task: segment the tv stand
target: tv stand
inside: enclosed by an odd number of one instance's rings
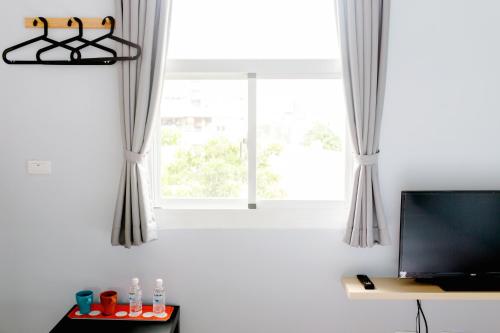
[[[375,286],[375,290],[365,290],[363,286],[355,276],[351,277],[347,276],[342,278],[342,282],[348,298],[354,300],[496,300],[500,300],[500,291],[491,291],[492,285],[488,284],[483,285],[482,289],[487,285],[489,290],[487,291],[472,291],[469,289],[466,291],[446,291],[437,285],[430,281],[418,282],[413,279],[403,279],[387,277],[377,277],[369,276]],[[500,280],[497,284],[500,285]]]
[[[480,291],[484,292],[491,291],[500,291],[500,277],[474,277],[444,277],[438,278],[420,279],[416,279],[417,283],[433,284],[438,286],[445,291],[471,291],[469,292]]]

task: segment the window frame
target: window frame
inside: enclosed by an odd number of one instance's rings
[[[248,161],[248,184],[249,194],[247,200],[239,199],[162,199],[160,190],[161,168],[160,146],[161,142],[160,136],[161,122],[156,118],[149,164],[151,172],[151,193],[156,214],[159,218],[161,229],[194,228],[218,228],[222,227],[241,228],[280,228],[284,227],[301,228],[343,228],[348,206],[353,176],[353,162],[351,144],[346,129],[345,148],[346,159],[345,182],[345,201],[327,200],[256,200],[256,129],[257,125],[256,94],[257,79],[341,79],[341,64],[339,59],[191,59],[167,59],[166,65],[165,80],[241,79],[248,80],[248,132],[247,139]],[[275,217],[271,222],[257,216]],[[304,213],[309,219],[299,219]],[[256,204],[255,210],[251,204]]]

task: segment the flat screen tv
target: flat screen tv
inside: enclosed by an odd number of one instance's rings
[[[399,272],[399,278],[435,279],[440,278],[466,278],[471,279],[486,278],[490,279],[500,277],[500,191],[403,191],[401,198]]]

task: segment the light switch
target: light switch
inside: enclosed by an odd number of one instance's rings
[[[27,163],[27,168],[28,174],[36,174],[41,175],[45,174],[46,175],[51,174],[51,161],[35,160],[29,160]]]

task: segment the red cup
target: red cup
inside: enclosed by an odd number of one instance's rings
[[[102,311],[103,315],[114,315],[115,313],[116,306],[117,302],[117,293],[116,291],[108,290],[110,291],[105,291],[100,294],[100,302],[102,306]]]

